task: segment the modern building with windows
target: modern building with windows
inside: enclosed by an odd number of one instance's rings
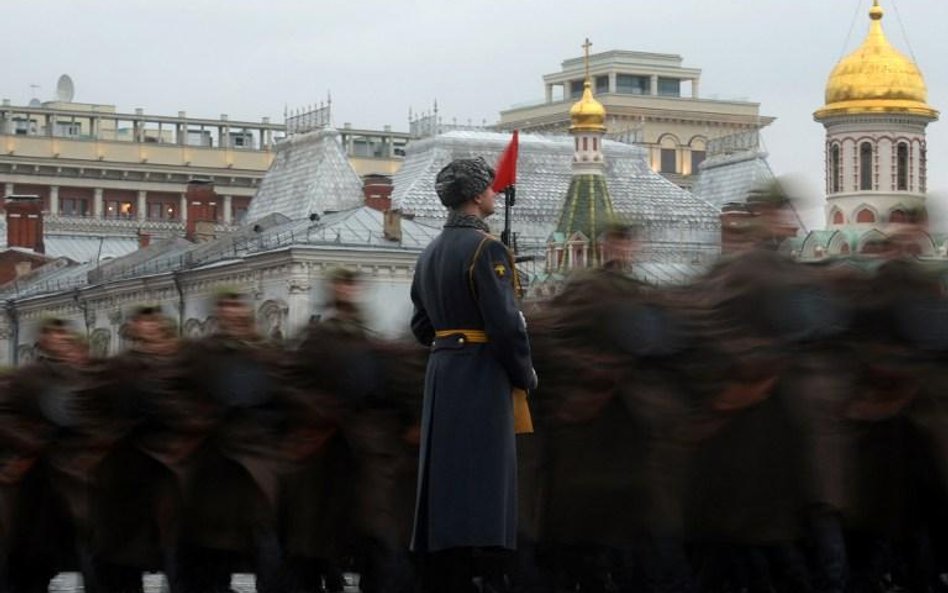
[[[683,187],[690,188],[695,174],[705,157],[709,140],[742,132],[758,131],[771,123],[775,118],[760,115],[758,103],[742,100],[724,100],[701,97],[700,92],[701,70],[682,66],[683,59],[680,55],[615,50],[591,55],[589,59],[589,71],[594,93],[608,113],[606,121],[607,138],[646,146],[651,168]],[[570,125],[569,109],[582,95],[585,76],[583,58],[563,60],[561,72],[544,75],[544,101],[536,103],[512,107],[501,112],[499,128],[506,130],[518,129],[537,133],[566,133]]]
[[[144,233],[154,237],[182,236],[188,218],[184,193],[188,181],[201,178],[213,183],[220,200],[209,205],[221,231],[234,228],[242,222],[263,177],[273,161],[275,145],[288,135],[331,126],[331,103],[284,113],[284,122],[231,120],[225,113],[216,118],[191,117],[183,110],[172,116],[148,114],[142,109],[122,113],[113,105],[75,102],[70,78],[64,75],[58,84],[56,100],[14,106],[7,98],[0,102],[0,195],[35,195],[41,199],[46,232],[132,238]],[[337,136],[358,175],[393,175],[401,164],[409,135],[386,128],[380,131],[355,129],[347,122]]]

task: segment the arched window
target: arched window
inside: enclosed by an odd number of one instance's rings
[[[900,191],[906,191],[908,188],[908,145],[904,142],[898,143],[897,152],[897,167],[896,178],[897,182],[896,189]]]
[[[598,138],[594,137],[593,140],[593,151],[597,151],[598,149]]]
[[[575,149],[578,153],[579,149],[579,139],[577,136],[575,139]]]
[[[889,221],[892,223],[908,223],[908,216],[906,212],[900,209],[896,209],[891,212],[889,216]]]
[[[872,168],[873,150],[872,143],[865,142],[860,145],[860,191],[872,190],[873,186],[873,173]]]
[[[850,253],[850,248],[848,244],[844,243],[843,243],[840,249],[840,254],[847,255]]]
[[[836,210],[832,216],[832,224],[837,225],[844,224],[844,218],[843,214],[840,210]]]
[[[856,223],[875,223],[876,219],[875,215],[872,211],[867,208],[863,208],[857,213],[856,218]]]
[[[588,137],[583,137],[582,140],[583,147],[583,151],[588,151]]]
[[[838,143],[831,148],[831,193],[838,193],[840,190],[840,182],[841,178],[840,163],[840,148]]]

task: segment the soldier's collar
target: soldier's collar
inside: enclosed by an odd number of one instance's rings
[[[490,234],[490,229],[487,223],[482,219],[474,215],[466,214],[462,214],[455,211],[451,211],[447,221],[444,226],[446,228],[458,227],[465,228],[473,228]]]

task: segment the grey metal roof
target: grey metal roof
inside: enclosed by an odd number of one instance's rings
[[[385,238],[383,231],[383,214],[379,211],[362,205],[362,207],[325,215],[317,222],[299,221],[269,230],[271,236],[284,236],[289,233],[294,235],[294,242],[305,244],[340,244],[352,246],[394,247],[421,250],[442,231],[439,227],[405,219],[401,219],[401,241],[395,241]]]
[[[67,257],[79,263],[99,261],[122,257],[139,249],[139,240],[135,237],[45,234],[44,239],[46,254],[55,257]]]
[[[617,216],[630,223],[640,224],[643,228],[642,243],[651,244],[651,251],[662,250],[670,256],[677,254],[693,259],[687,252],[701,252],[712,256],[719,251],[720,223],[717,209],[702,199],[678,187],[650,169],[641,147],[608,141],[603,142],[607,185]],[[519,235],[519,245],[523,251],[539,252],[555,227],[570,184],[574,139],[569,136],[546,136],[523,134],[520,138],[516,198],[512,226]],[[438,171],[453,159],[481,156],[493,164],[511,139],[509,135],[482,131],[455,131],[413,142],[408,146],[405,161],[393,180],[393,207],[416,216],[417,220],[438,225],[447,214],[434,192],[434,179]],[[503,226],[503,210],[499,210],[489,222],[496,232]]]
[[[83,263],[97,260],[101,261],[124,256],[138,249],[140,244],[136,236],[96,235],[77,233],[51,233],[47,230],[44,234],[45,255],[53,258],[66,257],[78,263]],[[0,249],[7,248],[6,222],[0,217]]]
[[[294,135],[278,143],[275,147],[275,157],[250,205],[247,216],[247,221],[255,221],[268,215],[278,213],[292,219],[302,219],[313,213],[346,210],[360,205],[364,202],[362,181],[352,167],[342,146],[339,132],[334,129],[324,129],[316,131]]]
[[[1,294],[6,299],[27,297],[36,295],[61,292],[82,287],[88,285],[88,273],[96,267],[96,262],[88,262],[83,264],[64,266],[43,266],[37,275],[31,275],[8,284]]]
[[[719,209],[729,202],[745,202],[750,192],[774,181],[775,177],[767,161],[767,153],[754,149],[728,154],[723,154],[709,158],[701,164],[699,173],[692,190],[694,194],[712,204]]]
[[[136,278],[180,270],[206,269],[250,255],[295,246],[311,246],[331,248],[366,248],[374,250],[405,250],[418,253],[439,234],[440,228],[405,219],[401,219],[401,241],[386,239],[383,230],[383,213],[365,206],[328,214],[316,220],[289,220],[280,215],[271,215],[237,231],[212,241],[196,244],[180,239],[157,243],[122,258],[106,262],[93,262],[65,267],[58,261],[40,269],[14,287],[9,287],[0,297],[12,298],[57,292],[122,279]]]

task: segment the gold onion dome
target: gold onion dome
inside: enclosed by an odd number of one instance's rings
[[[570,132],[606,132],[605,121],[606,111],[602,104],[593,97],[590,81],[587,79],[584,84],[584,90],[581,99],[572,106],[570,110],[570,117],[571,121]]]
[[[927,104],[927,89],[923,76],[915,63],[892,46],[886,37],[881,24],[884,13],[877,0],[875,0],[869,14],[871,20],[869,32],[861,47],[841,60],[833,70],[826,85],[825,100],[826,104],[814,113],[817,119],[839,115],[874,113],[905,113],[924,116],[935,119],[939,113]]]

